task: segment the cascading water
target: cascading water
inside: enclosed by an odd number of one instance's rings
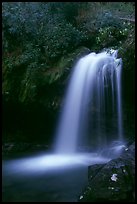
[[[90,136],[91,144],[95,140],[98,147],[101,145],[105,147],[108,141],[112,141],[111,135],[109,139],[106,132],[103,137],[102,134],[102,121],[109,121],[109,117],[113,118],[116,114],[117,124],[115,133],[117,136],[115,139],[122,141],[123,139],[122,115],[121,94],[121,78],[122,60],[117,58],[117,50],[110,50],[109,52],[105,51],[99,54],[91,53],[84,57],[79,60],[73,70],[64,102],[64,105],[60,116],[59,123],[57,129],[56,135],[55,150],[56,153],[67,153],[72,154],[77,152],[78,145],[79,143],[79,139],[86,138],[90,128]],[[91,115],[91,122],[89,122],[89,115]],[[93,108],[93,113],[89,114],[90,111],[91,113]],[[107,122],[103,124],[107,126]]]
[[[122,62],[121,59],[117,59],[117,50],[112,53],[103,52],[98,54],[92,53],[80,59],[74,68],[70,81],[66,95],[56,134],[55,148],[55,152],[41,153],[38,155],[6,161],[3,162],[3,191],[5,202],[12,198],[12,201],[21,200],[31,202],[41,197],[41,202],[48,200],[60,202],[64,201],[68,202],[77,201],[79,194],[88,182],[87,171],[89,165],[105,163],[109,162],[112,158],[116,158],[120,153],[122,148],[126,148],[123,142],[122,114],[121,105],[121,67]],[[92,149],[92,151],[79,151],[78,149],[80,140],[82,145],[85,145],[85,137],[87,141]],[[112,123],[116,124],[115,131],[116,138],[111,136],[112,130]],[[31,186],[31,194],[27,193],[24,194],[24,189],[30,189]],[[111,133],[106,131],[108,126],[111,130]],[[109,147],[108,141],[113,142]],[[35,197],[29,196],[34,192]],[[103,128],[105,127],[105,132],[103,135]],[[122,142],[120,143],[114,140],[120,140]],[[100,146],[102,151],[98,151]],[[17,198],[12,195],[18,195]],[[117,120],[113,121],[113,117]],[[35,183],[37,183],[37,187],[36,189]],[[51,192],[53,192],[53,196],[51,196]]]

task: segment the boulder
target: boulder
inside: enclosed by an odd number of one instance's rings
[[[90,166],[89,165],[88,172],[88,181],[89,179],[88,185],[83,192],[79,197],[78,202],[116,202],[123,202],[127,201],[130,202],[134,202],[135,200],[135,143],[131,144],[128,148],[126,147],[119,157],[112,160],[105,164],[98,164]]]

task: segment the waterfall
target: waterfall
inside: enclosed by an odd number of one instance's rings
[[[117,124],[114,129],[117,141],[123,139],[122,112],[121,89],[121,78],[122,60],[117,58],[117,50],[112,50],[108,51],[104,51],[97,54],[93,52],[81,58],[76,64],[72,71],[69,83],[64,100],[63,107],[60,115],[55,137],[56,138],[55,145],[55,153],[73,153],[77,152],[80,139],[84,145],[84,140],[94,145],[94,141],[96,141],[95,146],[104,146],[113,139],[107,132],[103,136],[102,131],[102,126],[108,127],[110,126],[106,123],[110,123],[114,116],[117,120]]]

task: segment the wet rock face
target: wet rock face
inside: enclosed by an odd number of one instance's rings
[[[134,202],[135,182],[135,143],[128,147],[130,148],[125,148],[125,150],[121,155],[119,158],[111,160],[111,161],[105,164],[99,164],[91,166],[89,166],[88,173],[88,177],[89,181],[88,185],[84,191],[79,197],[78,203],[79,202],[98,202],[121,201],[125,201]]]

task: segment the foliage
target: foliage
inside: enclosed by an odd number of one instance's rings
[[[4,41],[3,47],[4,51],[11,52],[15,50],[19,46],[23,48],[24,50],[28,49],[28,44],[33,44],[33,49],[39,49],[42,55],[44,55],[48,63],[56,59],[62,55],[67,53],[75,48],[86,38],[86,34],[75,27],[62,16],[65,14],[60,14],[62,6],[61,8],[60,6],[58,11],[56,8],[55,13],[50,12],[54,9],[53,8],[54,4],[52,3],[47,4],[43,3],[37,3],[20,2],[16,3],[3,3],[3,43]],[[64,6],[64,11],[66,10],[66,6]]]
[[[129,32],[132,27],[131,23],[127,23],[123,22],[121,26],[121,28],[120,26],[118,30],[117,27],[110,25],[112,26],[103,27],[105,28],[100,28],[97,36],[96,39],[97,44],[102,46],[103,47],[113,46],[117,45],[117,46],[122,44],[122,40],[123,42],[128,36]]]
[[[116,46],[121,48],[126,39],[132,34],[131,38],[135,37],[130,31],[134,29],[134,27],[130,22],[119,20],[119,17],[125,17],[125,13],[133,17],[134,6],[129,3],[127,4],[123,2],[118,3],[116,2],[106,2],[108,3],[100,2],[65,2],[67,3],[59,2],[2,2],[2,29],[3,45],[2,43],[3,51],[3,86],[4,92],[11,90],[13,97],[18,97],[23,101],[31,95],[35,97],[39,86],[41,89],[41,85],[52,84],[62,77],[68,65],[68,56],[82,46],[86,46],[92,50],[98,51],[103,48]],[[71,58],[71,62],[75,59]]]

